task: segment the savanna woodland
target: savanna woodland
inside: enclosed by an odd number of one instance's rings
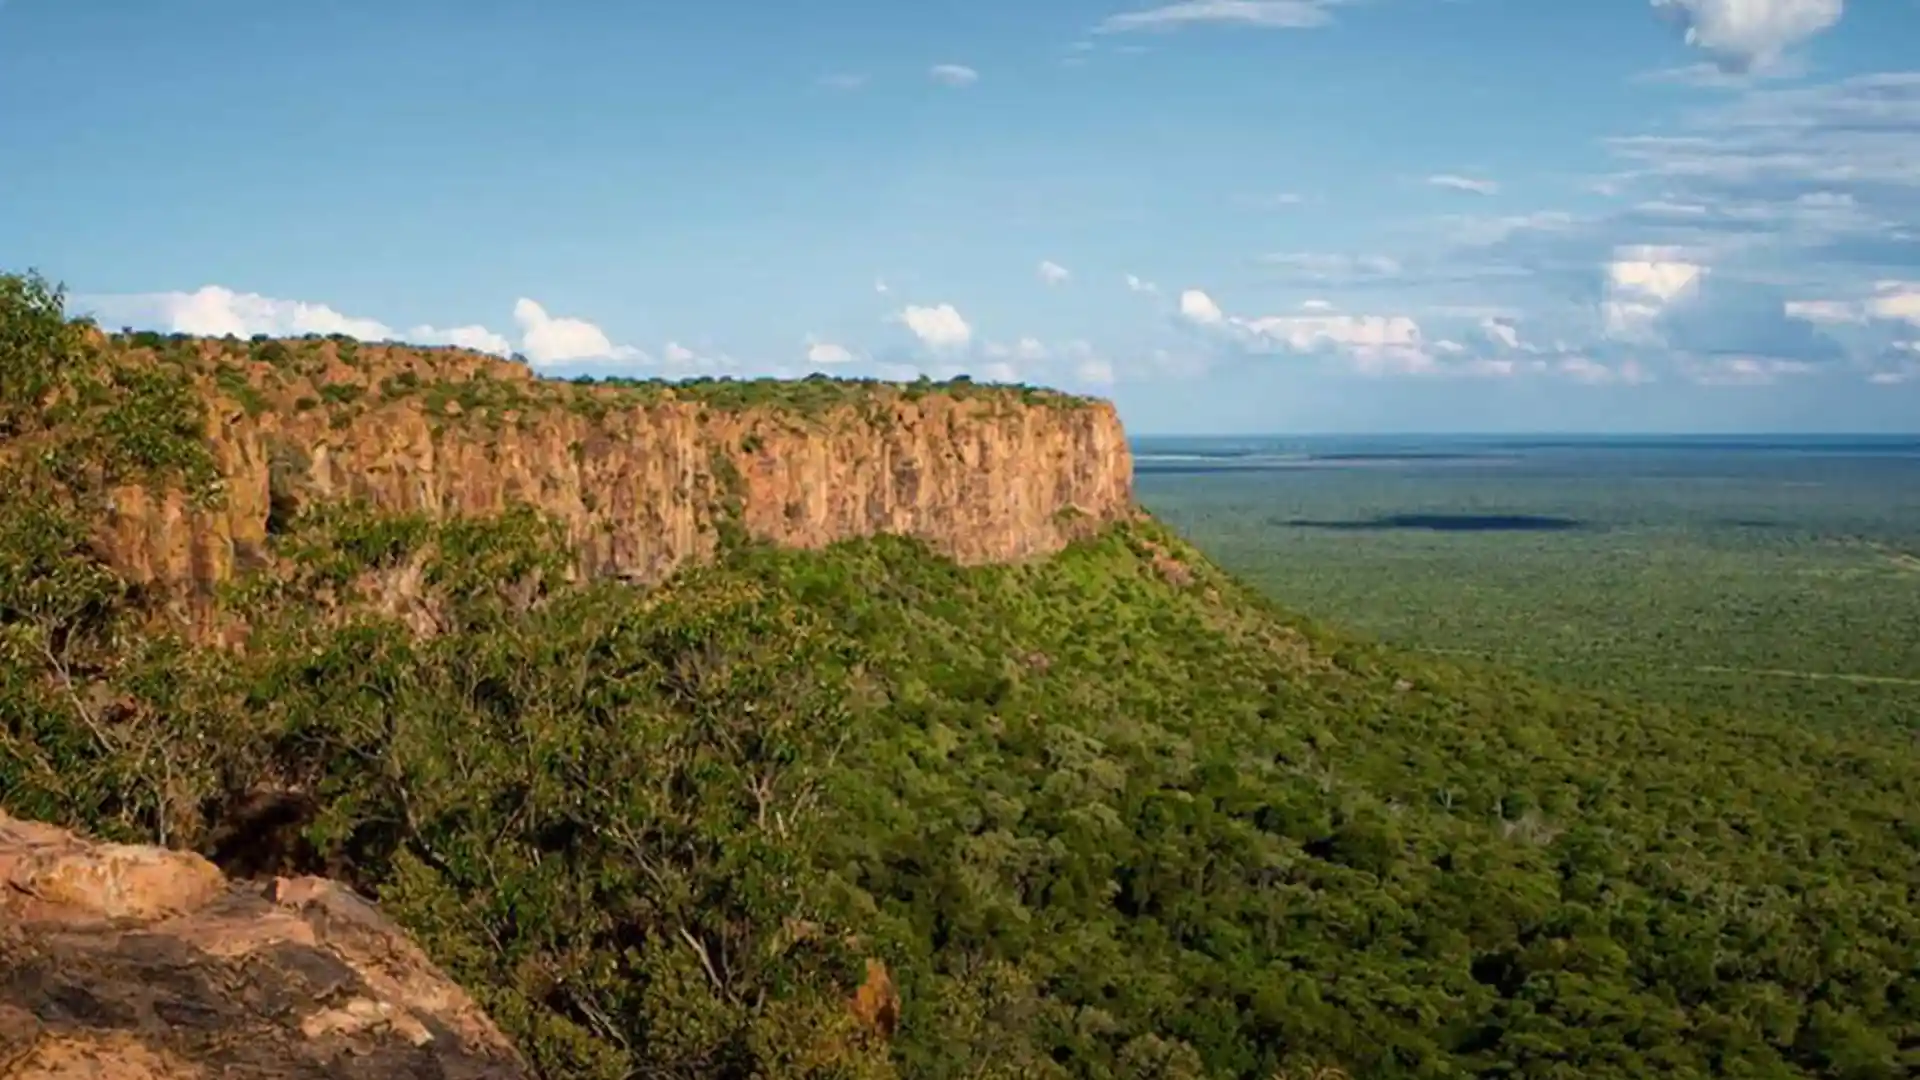
[[[211,410],[360,410],[401,392],[485,405],[490,380],[335,383],[289,401],[304,365],[353,346],[323,339],[239,342],[106,333],[67,314],[60,290],[33,275],[0,277],[0,805],[21,816],[207,853],[237,874],[320,869],[377,898],[552,1078],[697,1077],[1826,1077],[1877,1080],[1920,1073],[1920,760],[1908,736],[1880,726],[1815,728],[1766,715],[1713,717],[1371,644],[1281,612],[1146,515],[1028,564],[962,568],[903,538],[777,551],[729,530],[718,559],[650,588],[573,577],[557,529],[530,508],[479,521],[382,514],[349,502],[278,500],[268,541],[213,600],[245,642],[203,645],[100,555],[94,522],[129,485],[225,497],[203,430]],[[876,386],[718,382],[680,388],[716,408],[857,401]],[[357,597],[380,570],[406,565],[435,613],[430,632]],[[893,973],[901,1008],[890,1033],[857,1024],[847,1005],[872,960]],[[532,424],[592,389],[536,380],[510,422]],[[247,813],[263,791],[300,794],[286,827],[264,831]],[[445,431],[498,421],[502,410],[468,406]],[[913,392],[1032,396],[1032,391],[934,385]]]

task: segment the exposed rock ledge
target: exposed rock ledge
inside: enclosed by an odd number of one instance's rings
[[[331,1077],[502,1080],[531,1076],[519,1055],[477,1005],[372,905],[336,883],[315,877],[238,883],[195,854],[85,840],[58,828],[15,819],[0,810],[0,1080],[174,1080]]]

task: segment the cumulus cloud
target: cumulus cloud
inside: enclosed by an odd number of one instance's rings
[[[504,357],[513,353],[512,344],[506,337],[480,325],[470,325],[441,330],[428,326],[414,327],[407,335],[408,340],[423,343],[442,343]]]
[[[325,304],[273,298],[256,293],[242,293],[223,286],[209,285],[191,292],[170,292],[89,298],[91,306],[104,320],[158,327],[168,332],[210,337],[292,336],[341,334],[367,342],[402,341],[424,345],[453,345],[506,357],[513,349],[507,338],[479,324],[444,328],[421,324],[400,331],[378,320],[344,314]]]
[[[1656,340],[1656,327],[1661,317],[1676,300],[1698,283],[1707,268],[1672,249],[1641,247],[1622,247],[1604,267],[1605,279],[1601,308],[1604,331],[1610,337],[1628,341],[1649,343]]]
[[[1879,366],[1868,375],[1868,381],[1876,385],[1895,385],[1920,381],[1920,339],[1894,342],[1880,359]]]
[[[1783,309],[1787,318],[1849,341],[1872,383],[1883,384],[1910,382],[1920,369],[1920,282],[1895,280],[1875,281],[1864,294],[1845,299],[1806,299],[1786,301]]]
[[[348,316],[324,304],[269,298],[256,293],[239,293],[222,286],[208,285],[190,293],[174,292],[122,298],[124,306],[141,308],[151,313],[147,318],[164,326],[170,332],[212,337],[248,337],[258,334],[284,336],[344,334],[362,340],[375,341],[397,339],[397,333],[377,320]]]
[[[478,323],[445,328],[423,323],[400,329],[373,318],[345,314],[323,303],[274,298],[210,284],[191,292],[171,292],[88,298],[91,306],[104,320],[158,327],[170,332],[216,337],[288,336],[341,334],[365,341],[458,346],[505,357],[515,352],[515,343],[507,336]],[[551,316],[537,301],[521,297],[514,306],[513,317],[520,330],[519,349],[535,367],[587,361],[645,361],[645,353],[629,346],[614,344],[600,327],[583,319]]]
[[[1119,13],[1108,17],[1096,27],[1096,33],[1116,33],[1147,30],[1170,30],[1193,25],[1222,24],[1275,29],[1304,29],[1323,26],[1331,21],[1331,10],[1352,0],[1176,0],[1176,2],[1142,10]]]
[[[1201,290],[1189,289],[1181,294],[1179,312],[1182,319],[1195,326],[1214,333],[1247,352],[1312,354],[1330,352],[1344,354],[1356,368],[1366,373],[1411,372],[1430,369],[1435,364],[1432,356],[1424,349],[1418,324],[1404,316],[1370,316],[1324,313],[1254,317],[1228,316],[1213,298]]]
[[[1044,260],[1037,266],[1037,273],[1041,281],[1049,285],[1056,285],[1066,282],[1071,276],[1069,271],[1064,267],[1050,260]]]
[[[840,344],[822,341],[811,341],[808,346],[806,356],[808,363],[816,365],[835,366],[851,363],[856,359],[851,350]]]
[[[1158,286],[1131,273],[1125,275],[1125,282],[1130,292],[1152,294],[1158,293]]]
[[[1435,174],[1426,178],[1426,183],[1432,186],[1486,196],[1496,195],[1501,188],[1496,181],[1453,174]]]
[[[1652,376],[1636,357],[1605,350],[1577,350],[1557,341],[1545,346],[1526,340],[1516,319],[1506,315],[1479,315],[1475,323],[1461,326],[1458,334],[1431,337],[1419,321],[1407,314],[1345,313],[1326,300],[1307,300],[1296,313],[1250,317],[1230,314],[1203,292],[1191,290],[1183,296],[1181,319],[1214,341],[1242,354],[1334,357],[1356,373],[1369,377],[1410,376],[1470,378],[1507,378],[1556,375],[1576,383],[1622,385],[1652,381]]]
[[[966,346],[972,339],[972,328],[952,304],[943,303],[933,307],[908,305],[894,317],[902,323],[924,344],[935,349],[953,349]]]
[[[1873,318],[1887,320],[1900,320],[1920,328],[1920,282],[1900,281],[1881,281],[1874,284],[1874,295],[1865,302],[1866,311]]]
[[[1745,385],[1808,372],[1845,356],[1843,344],[1815,327],[1805,307],[1792,300],[1775,284],[1715,270],[1679,252],[1656,248],[1622,248],[1606,266],[1601,312],[1604,335],[1618,342],[1668,351],[1681,371],[1698,382],[1719,385]]]
[[[929,78],[936,82],[949,87],[959,88],[969,86],[977,82],[980,76],[976,70],[968,66],[951,63],[942,63],[929,68],[928,73]]]
[[[1734,73],[1761,72],[1778,66],[1787,49],[1836,25],[1843,15],[1843,0],[1651,0],[1652,8],[1684,28],[1685,42],[1707,53],[1721,70]]]
[[[1195,289],[1189,289],[1182,292],[1179,298],[1179,313],[1184,319],[1202,326],[1214,326],[1224,322],[1223,312],[1214,300],[1205,292]]]
[[[572,317],[555,317],[536,301],[521,297],[514,306],[513,315],[522,332],[522,350],[534,365],[543,366],[582,361],[629,361],[641,358],[640,351],[632,347],[613,343],[601,328],[590,322]]]
[[[1709,274],[1670,308],[1660,318],[1659,331],[1664,343],[1685,357],[1746,357],[1767,361],[1779,360],[1791,366],[1772,366],[1767,369],[1777,374],[1798,373],[1842,358],[1845,352],[1838,341],[1807,322],[1789,316],[1786,295],[1773,283],[1736,278],[1725,274]]]

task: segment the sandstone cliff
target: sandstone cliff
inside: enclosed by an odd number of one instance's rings
[[[193,369],[211,404],[207,431],[225,483],[220,505],[198,510],[178,493],[119,491],[102,534],[110,560],[130,579],[176,596],[200,593],[235,573],[283,517],[316,500],[359,499],[384,509],[435,516],[487,514],[517,501],[532,504],[564,524],[583,573],[649,583],[713,553],[728,522],[757,539],[807,548],[880,532],[915,536],[965,564],[1041,556],[1132,511],[1132,464],[1121,426],[1110,404],[1040,391],[955,384],[927,387],[843,382],[584,385],[534,378],[525,366],[457,350],[358,345],[338,338],[255,343],[166,340],[144,335],[119,342]]]
[[[0,1079],[194,1080],[352,1076],[378,1080],[425,1078],[512,1080],[530,1075],[519,1055],[472,1000],[370,904],[338,885],[315,877],[232,883],[199,856],[162,849],[91,842],[51,827],[12,819],[0,810]]]

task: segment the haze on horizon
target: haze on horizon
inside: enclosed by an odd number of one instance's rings
[[[1132,432],[1912,432],[1920,429],[1920,57],[1916,0],[1632,0],[1552,5],[1516,0],[1064,0],[1060,3],[623,5],[586,0],[506,5],[339,0],[323,6],[10,0],[0,10],[0,243],[5,269],[40,269],[104,324],[213,335],[340,333],[515,352],[550,374],[928,376],[1027,381],[1112,397]]]

